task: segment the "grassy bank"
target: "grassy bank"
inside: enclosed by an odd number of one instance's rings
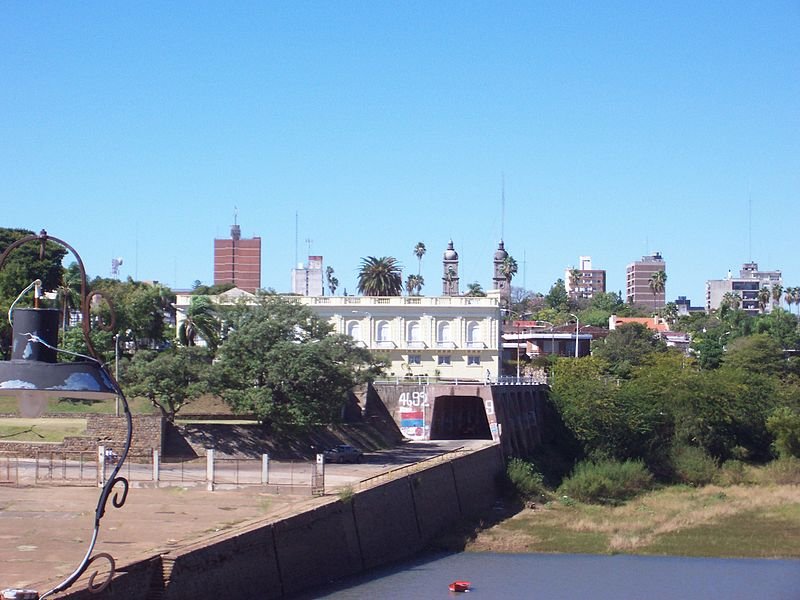
[[[673,486],[641,495],[620,506],[582,504],[564,497],[528,507],[496,525],[480,532],[466,546],[467,551],[567,553],[617,553],[728,557],[800,558],[800,486],[788,484],[762,484],[701,487]]]

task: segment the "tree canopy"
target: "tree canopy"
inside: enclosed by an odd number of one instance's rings
[[[333,333],[331,325],[316,315],[307,307],[272,296],[263,296],[256,305],[239,305],[230,313],[231,332],[219,348],[214,378],[215,391],[237,412],[255,414],[267,426],[279,429],[287,425],[306,425],[332,422],[339,419],[349,393],[354,386],[374,378],[383,367],[371,354],[348,336]]]
[[[367,296],[400,296],[403,289],[401,267],[396,258],[390,257],[382,257],[378,258],[370,256],[362,260],[358,276],[358,291]]]

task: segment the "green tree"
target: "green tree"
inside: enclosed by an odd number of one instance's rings
[[[394,257],[382,257],[378,258],[370,256],[362,260],[358,278],[358,291],[367,296],[400,296],[402,288],[402,278],[401,267]]]
[[[68,268],[63,270],[62,279],[57,289],[58,301],[61,309],[62,331],[66,331],[69,327],[70,319],[70,311],[81,308],[81,276],[80,269],[77,263],[73,261]]]
[[[570,286],[574,297],[580,297],[581,294],[580,291],[581,271],[576,268],[572,268],[569,272]]]
[[[629,377],[632,367],[640,365],[652,354],[656,352],[665,352],[667,348],[665,343],[658,334],[650,330],[646,326],[639,323],[626,323],[611,331],[607,337],[596,342],[592,349],[592,355],[608,362],[610,372],[619,377]]]
[[[664,292],[667,279],[667,275],[665,271],[661,270],[652,274],[648,281],[649,286],[653,295],[654,309],[657,308],[656,303],[656,296],[659,294]]]
[[[421,289],[424,284],[424,279],[421,275],[409,274],[407,277],[405,285],[408,295],[419,295]]]
[[[744,337],[740,337],[727,344],[727,351],[723,359],[723,365],[730,369],[735,369],[745,373],[756,373],[764,375],[781,375],[785,370],[786,364],[780,344],[768,334],[759,333]]]
[[[181,409],[192,400],[197,398],[208,391],[209,387],[207,376],[210,368],[212,355],[207,349],[194,347],[178,347],[159,352],[144,350],[137,352],[126,369],[122,378],[126,393],[130,397],[145,397],[167,420],[172,421]]]
[[[780,304],[783,292],[783,286],[778,283],[774,283],[771,288],[771,295],[774,306],[779,306]]]
[[[774,446],[777,453],[781,458],[786,458],[791,457],[800,458],[800,413],[786,405],[775,409],[769,417],[766,422],[767,429],[774,438]]]
[[[418,261],[418,271],[417,275],[420,275],[421,271],[421,263],[422,259],[426,252],[426,247],[424,243],[420,241],[414,246],[413,253],[417,257]]]
[[[500,268],[500,272],[506,280],[509,289],[510,291],[511,282],[513,278],[518,272],[518,265],[516,261],[512,256],[509,255],[504,258]]]
[[[213,303],[208,296],[192,296],[189,306],[186,310],[185,318],[178,328],[178,341],[185,346],[195,346],[198,336],[205,341],[212,353],[216,350],[219,343],[221,324],[219,316]]]
[[[316,423],[331,423],[339,419],[349,392],[355,385],[370,380],[380,373],[383,365],[374,359],[368,350],[359,346],[349,336],[332,333],[332,326],[306,307],[271,295],[260,297],[258,304],[249,306],[239,305],[231,312],[231,332],[220,346],[215,366],[214,389],[237,413],[254,413],[266,426],[279,429],[292,425],[305,426]]]
[[[334,270],[330,265],[326,269],[326,277],[328,286],[331,296],[335,296],[335,292],[338,287],[339,283],[338,279],[334,275]]]
[[[563,279],[559,279],[551,287],[548,293],[545,297],[545,301],[546,305],[555,310],[561,312],[567,312],[569,305],[569,298]]]
[[[464,296],[477,297],[485,297],[486,293],[483,289],[480,283],[475,282],[467,284],[467,291]]]

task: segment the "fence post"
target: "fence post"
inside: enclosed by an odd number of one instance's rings
[[[160,471],[159,452],[157,449],[153,449],[153,482],[159,482],[160,478]]]
[[[206,449],[207,462],[206,469],[207,491],[214,491],[214,449]]]
[[[269,454],[262,454],[262,466],[261,481],[262,485],[267,485],[269,482]]]
[[[105,446],[100,444],[97,448],[97,486],[102,487],[105,482]]]

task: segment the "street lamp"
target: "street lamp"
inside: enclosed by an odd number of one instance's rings
[[[579,323],[579,319],[577,315],[570,313],[570,315],[576,319],[576,323],[575,346],[575,358],[579,358],[579,331],[580,327]]]
[[[12,330],[12,352],[10,361],[0,361],[0,391],[17,398],[21,415],[38,416],[46,406],[48,398],[122,399],[127,424],[127,436],[119,460],[102,486],[96,507],[93,533],[87,550],[82,560],[70,575],[55,587],[41,595],[35,590],[7,589],[0,592],[0,597],[39,600],[68,589],[84,574],[95,561],[102,559],[108,562],[108,573],[98,582],[99,571],[95,570],[89,579],[89,591],[98,592],[107,587],[115,573],[115,560],[107,553],[92,554],[98,537],[100,521],[104,515],[109,499],[115,508],[123,507],[129,488],[128,480],[118,475],[130,448],[132,436],[132,418],[126,399],[116,380],[106,369],[94,348],[89,335],[90,319],[89,311],[91,295],[86,295],[86,274],[81,258],[71,246],[62,240],[49,236],[43,229],[39,235],[26,236],[10,244],[0,256],[0,271],[11,252],[24,244],[35,241],[40,242],[40,257],[43,257],[48,242],[59,244],[75,256],[81,275],[81,308],[84,339],[89,355],[81,355],[58,348],[59,310],[40,308],[36,297],[33,308],[16,308],[16,304],[33,288],[39,289],[42,281],[36,280],[20,293],[9,309],[8,317]],[[58,363],[57,356],[61,352],[82,360]],[[122,486],[111,497],[116,485]]]

